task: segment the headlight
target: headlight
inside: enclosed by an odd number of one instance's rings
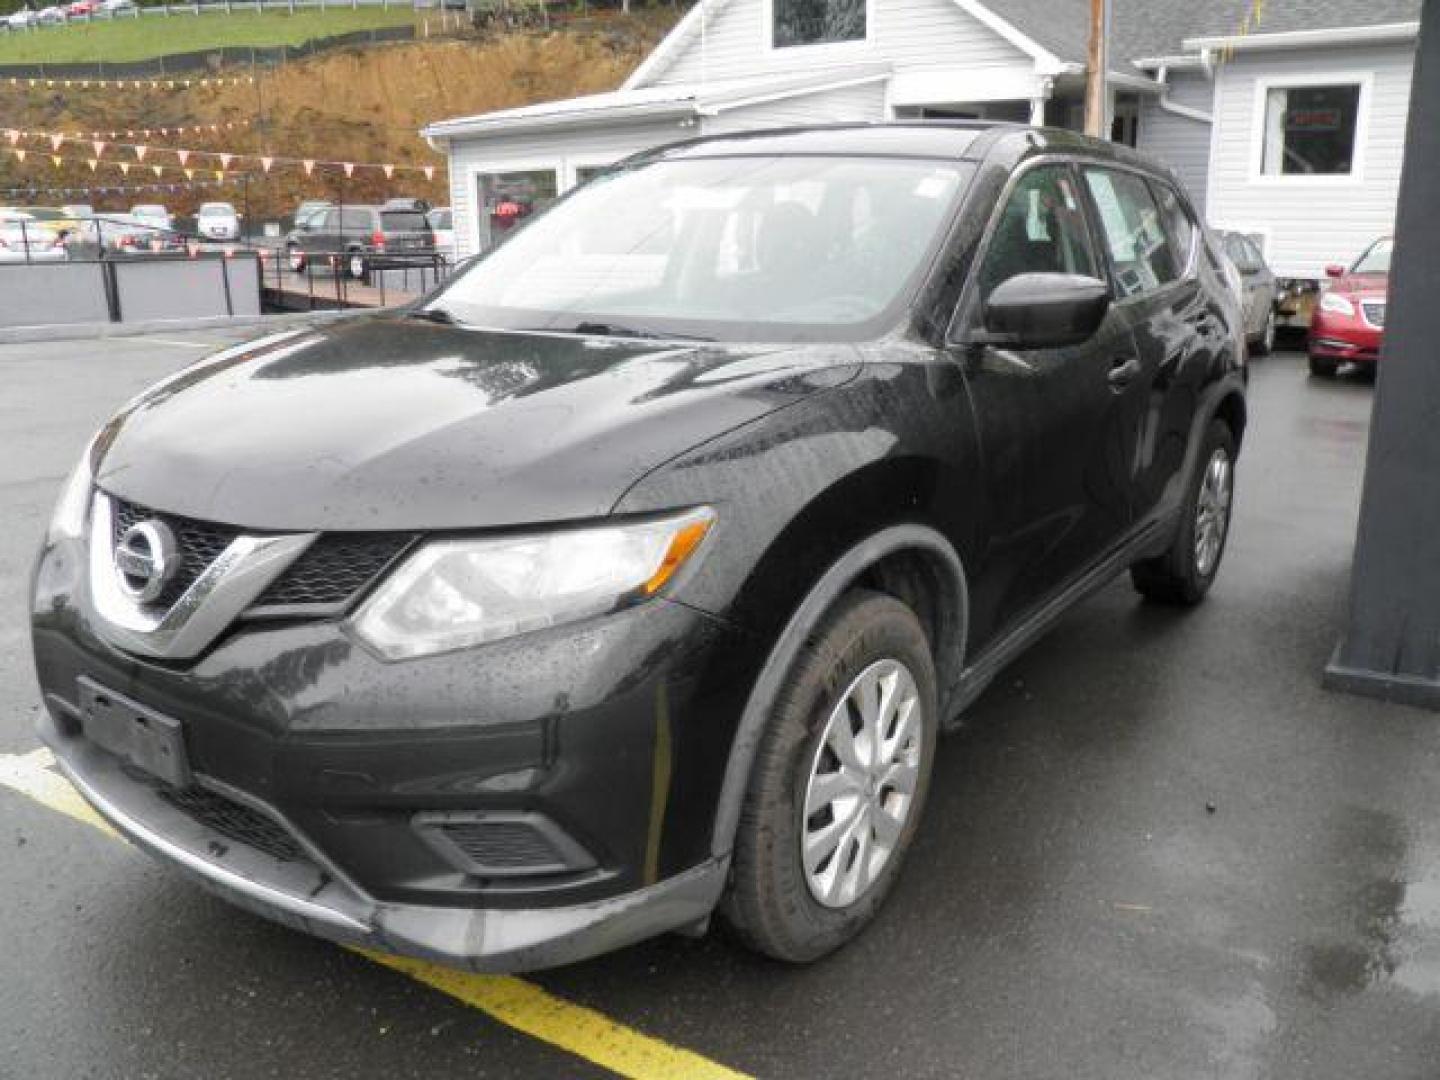
[[[388,577],[354,617],[353,628],[362,639],[387,658],[402,659],[481,644],[605,613],[657,594],[697,550],[715,519],[712,511],[703,508],[661,520],[468,541],[435,541],[425,544]]]
[[[74,469],[65,482],[53,512],[46,539],[51,542],[64,538],[82,538],[86,527],[93,481],[91,466],[92,449],[94,444],[92,440]]]
[[[1334,293],[1327,293],[1320,299],[1320,308],[1325,311],[1346,316],[1354,316],[1355,312],[1354,304],[1344,296]]]

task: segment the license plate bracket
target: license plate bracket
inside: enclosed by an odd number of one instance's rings
[[[145,772],[177,788],[189,787],[193,779],[188,760],[182,723],[82,677],[78,681],[82,728],[87,739]]]

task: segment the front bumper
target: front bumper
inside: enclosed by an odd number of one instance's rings
[[[203,825],[165,800],[152,785],[134,778],[117,759],[46,718],[40,730],[70,782],[109,824],[136,846],[176,868],[209,891],[245,909],[295,929],[347,945],[373,948],[476,971],[524,971],[576,962],[707,918],[723,891],[727,868],[725,860],[711,860],[655,885],[607,900],[539,910],[487,910],[382,903],[343,877],[319,852],[307,847],[307,859],[280,861]],[[281,825],[280,815],[253,804]]]
[[[31,616],[37,673],[48,709],[40,733],[81,792],[122,834],[239,905],[317,935],[478,970],[518,970],[568,962],[705,919],[722,889],[726,869],[713,850],[713,827],[731,739],[750,683],[748,640],[719,620],[662,599],[613,615],[465,651],[391,664],[354,642],[337,619],[240,622],[194,662],[149,661],[111,645],[94,623],[80,553],[63,546],[46,554],[38,568]],[[178,805],[191,789],[166,788],[83,735],[81,679],[182,723],[189,765],[204,798],[220,798],[298,850],[277,858],[273,846]],[[589,861],[562,871],[529,864],[507,872],[467,866],[433,838],[437,823],[539,820],[581,848]]]
[[[1308,350],[1311,356],[1343,362],[1374,364],[1378,360],[1383,342],[1383,329],[1370,325],[1359,315],[1348,317],[1317,309],[1309,330]]]

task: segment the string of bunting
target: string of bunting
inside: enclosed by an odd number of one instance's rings
[[[36,186],[0,188],[0,194],[8,196],[24,196],[31,198],[38,196],[79,196],[120,195],[144,192],[164,192],[168,193],[201,188],[216,188],[226,184],[233,184],[239,181],[239,175],[230,175],[223,180],[209,179],[167,183],[155,183],[122,185],[74,187]]]
[[[166,127],[79,131],[61,131],[3,128],[6,137],[13,144],[19,141],[10,134],[17,131],[20,139],[30,139],[46,141],[60,140],[77,143],[85,141],[106,140],[114,141],[121,138],[132,139],[138,136],[147,140],[155,136],[161,137],[180,136],[191,134],[215,133],[247,127],[253,122],[250,118],[220,123],[183,125]]]
[[[45,88],[114,89],[182,89],[248,85],[255,82],[255,76],[133,79],[100,77],[88,78],[65,78],[10,76],[7,81],[11,87]]]
[[[49,137],[51,153],[33,151],[17,145],[20,135],[19,129],[9,129],[4,133],[11,146],[4,151],[20,163],[48,158],[57,170],[67,163],[87,165],[92,173],[102,165],[116,167],[127,177],[132,169],[148,170],[158,178],[167,170],[184,172],[187,177],[194,177],[200,166],[190,164],[192,159],[204,158],[218,163],[219,169],[213,169],[218,178],[235,165],[257,163],[263,173],[268,174],[276,167],[301,167],[309,177],[317,170],[340,171],[348,178],[361,170],[382,172],[388,180],[398,173],[423,174],[427,181],[433,180],[437,167],[433,165],[407,165],[311,159],[219,151],[147,146],[143,144],[109,143],[103,140],[72,140],[58,132]],[[63,155],[57,152],[70,140],[88,148],[92,156],[78,158]],[[179,166],[144,161],[152,150],[175,156]],[[127,151],[135,155],[135,161],[102,157],[107,150]]]

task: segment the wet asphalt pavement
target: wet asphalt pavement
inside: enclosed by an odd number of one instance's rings
[[[968,728],[943,742],[928,812],[907,871],[878,923],[849,949],[814,968],[791,969],[753,958],[715,933],[700,942],[670,937],[532,980],[558,995],[751,1075],[773,1077],[1145,1078],[1432,1078],[1440,1075],[1440,716],[1323,692],[1318,677],[1340,629],[1372,390],[1364,380],[1312,381],[1297,354],[1257,361],[1234,531],[1218,585],[1203,608],[1188,615],[1143,605],[1122,581],[1079,608],[1014,666],[974,709]],[[138,854],[3,787],[0,794],[0,1078],[582,1077],[608,1074],[402,976],[234,910],[186,886]],[[32,750],[36,698],[22,616],[25,577],[55,489],[93,428],[125,397],[233,335],[214,333],[0,348],[0,613],[0,755]]]

